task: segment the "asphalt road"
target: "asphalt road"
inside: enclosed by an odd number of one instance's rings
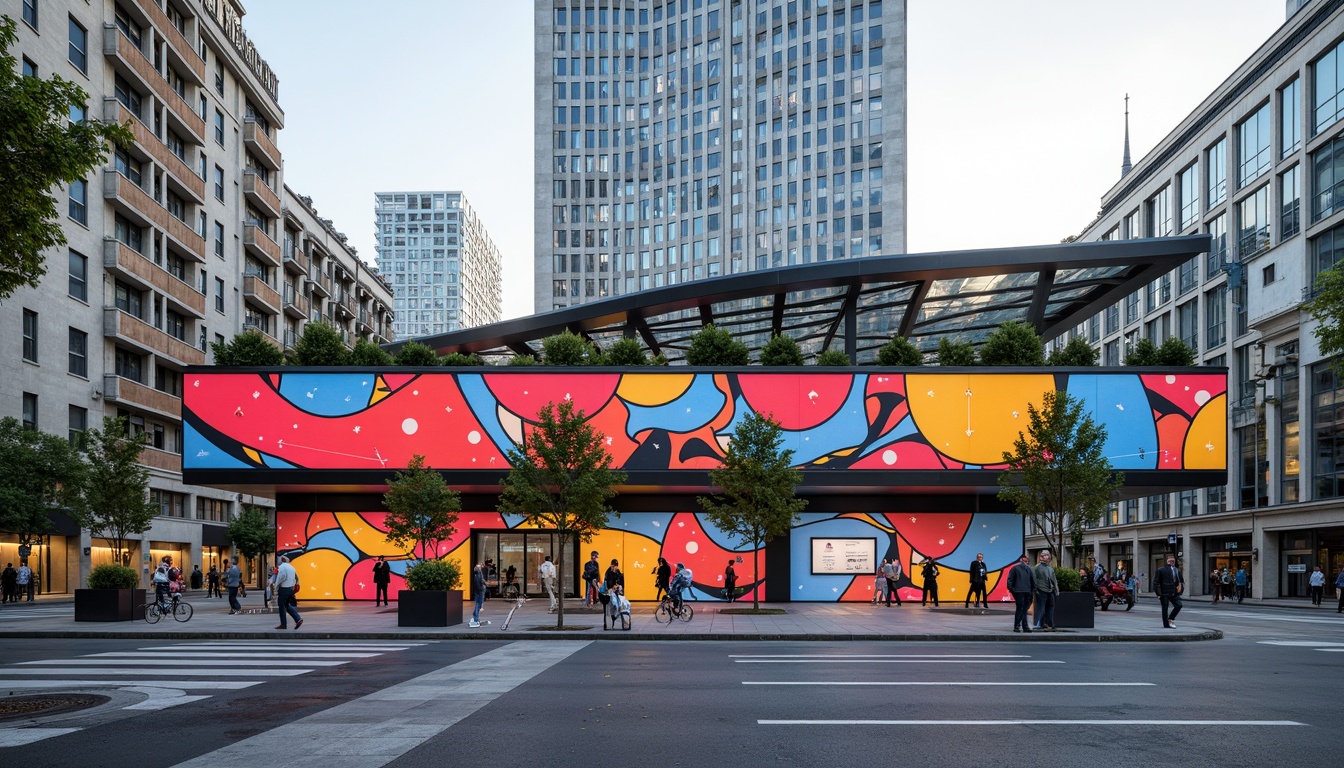
[[[319,641],[282,644],[236,640],[163,642],[88,640],[6,640],[0,654],[0,695],[75,690],[97,691],[111,698],[102,708],[32,721],[0,721],[0,759],[6,766],[58,766],[283,765],[360,766],[657,766],[1026,765],[1338,765],[1342,746],[1339,681],[1344,679],[1344,618],[1332,611],[1190,606],[1187,617],[1224,630],[1225,640],[1193,643],[923,643],[589,642],[585,641],[463,642]]]

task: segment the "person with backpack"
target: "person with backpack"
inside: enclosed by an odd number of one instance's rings
[[[216,566],[213,563],[206,576],[207,594],[207,598],[218,598],[223,597],[220,588],[220,574]]]
[[[600,554],[596,551],[592,551],[589,561],[585,564],[582,577],[585,583],[585,607],[592,607],[597,601],[597,583],[601,577],[598,559]]]
[[[929,599],[932,599],[935,608],[939,607],[937,578],[940,572],[935,560],[931,558],[926,558],[922,566],[921,574],[923,579],[923,592],[921,604],[926,606]]]
[[[152,576],[152,580],[155,590],[155,603],[166,604],[169,596],[170,585],[177,580],[175,570],[172,566],[172,556],[163,556]]]
[[[673,598],[674,609],[679,612],[683,603],[682,593],[684,589],[691,587],[693,583],[693,575],[691,569],[685,566],[684,563],[677,563],[677,573],[672,579],[669,588],[669,595]]]

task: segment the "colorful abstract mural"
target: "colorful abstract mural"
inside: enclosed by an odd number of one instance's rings
[[[1226,470],[1226,376],[1221,373],[1146,374],[1112,370],[1070,374],[931,370],[927,373],[775,372],[703,373],[667,369],[634,373],[503,369],[489,373],[364,371],[235,373],[194,369],[186,375],[184,470],[296,470],[389,471],[405,467],[413,454],[425,454],[429,466],[442,470],[507,470],[507,451],[524,438],[545,403],[568,399],[602,432],[616,465],[623,470],[705,470],[720,466],[724,443],[738,421],[753,412],[768,414],[780,423],[798,466],[807,471],[997,470],[1019,431],[1025,429],[1028,405],[1040,406],[1044,391],[1062,389],[1077,397],[1108,432],[1106,454],[1119,470]]]
[[[801,601],[870,601],[873,595],[874,573],[815,575],[809,543],[814,537],[876,539],[876,561],[890,557],[902,563],[906,576],[900,581],[903,598],[917,598],[921,588],[918,564],[930,556],[940,561],[940,591],[944,600],[963,600],[969,583],[966,569],[977,553],[984,553],[989,567],[990,600],[1011,600],[1000,582],[1001,570],[1012,564],[1022,548],[1022,522],[1015,514],[898,513],[879,514],[805,514],[788,538],[790,599]],[[724,567],[731,560],[737,575],[737,598],[750,600],[755,592],[765,599],[766,555],[756,556],[750,545],[724,533],[693,512],[657,513],[629,512],[612,519],[610,527],[579,547],[581,552],[597,551],[603,567],[612,559],[620,561],[631,600],[654,600],[658,557],[692,568],[696,596],[701,599],[722,600]],[[382,554],[392,566],[391,594],[404,587],[406,553],[386,543],[382,512],[281,512],[277,513],[277,543],[279,551],[290,556],[301,577],[303,597],[310,600],[373,600],[372,563]],[[491,512],[462,512],[455,537],[441,545],[438,556],[457,561],[465,570],[480,555],[472,550],[477,532],[526,529],[521,520]],[[571,578],[577,571],[570,562],[567,568]],[[523,580],[535,580],[535,574],[527,573]]]

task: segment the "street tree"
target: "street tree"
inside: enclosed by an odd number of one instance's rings
[[[273,367],[285,364],[284,354],[258,330],[247,330],[236,335],[228,342],[210,342],[215,365],[222,367]]]
[[[383,497],[383,505],[388,511],[385,517],[386,541],[406,551],[408,556],[423,561],[436,559],[441,556],[440,546],[453,536],[461,505],[459,494],[447,486],[441,474],[425,465],[425,456],[415,453],[405,469],[397,472],[394,478],[388,481],[388,490]]]
[[[588,542],[595,533],[605,528],[613,512],[607,503],[615,494],[614,486],[626,482],[626,474],[611,468],[614,459],[604,446],[605,437],[588,422],[582,410],[576,410],[571,401],[542,405],[535,426],[528,431],[521,446],[508,450],[511,469],[503,481],[498,511],[504,514],[522,515],[528,524],[554,531],[558,539],[557,565],[559,600],[557,611],[557,627],[564,627],[564,581],[567,572],[565,557],[573,540]]]
[[[759,584],[761,546],[777,536],[787,533],[797,521],[807,502],[795,495],[803,474],[792,466],[793,450],[782,449],[783,437],[780,425],[769,417],[751,413],[739,422],[726,449],[722,468],[710,470],[710,481],[718,490],[713,496],[696,499],[709,520],[721,530],[751,542],[753,547],[753,571]],[[759,610],[759,589],[753,588],[753,610]]]
[[[0,420],[0,530],[14,534],[19,546],[31,546],[52,530],[50,514],[53,510],[77,506],[86,472],[86,466],[77,446],[67,439],[28,428],[12,416]]]
[[[48,79],[22,74],[17,59],[10,51],[17,41],[16,24],[9,16],[0,16],[0,181],[0,282],[0,300],[10,297],[20,286],[36,287],[46,271],[43,254],[67,243],[61,224],[66,215],[59,209],[52,189],[59,185],[81,185],[88,197],[94,197],[86,178],[90,171],[105,163],[110,143],[132,144],[135,138],[126,127],[105,123],[89,115],[89,95],[73,82],[54,76]],[[74,108],[82,109],[80,120],[71,120]]]
[[[1196,356],[1194,350],[1181,339],[1169,336],[1159,347],[1149,339],[1141,339],[1126,356],[1124,362],[1125,366],[1194,366]]]
[[[1009,321],[1002,324],[990,333],[980,351],[980,364],[987,366],[1040,366],[1044,364],[1044,353],[1041,339],[1031,325],[1015,321]]]
[[[361,338],[357,341],[350,355],[350,365],[364,367],[379,367],[395,365],[392,356],[376,344],[366,339]]]
[[[1053,367],[1090,367],[1096,365],[1099,353],[1097,349],[1093,348],[1082,336],[1074,336],[1064,347],[1058,347],[1051,352],[1048,358],[1048,364]]]
[[[1339,357],[1344,350],[1344,272],[1337,266],[1321,272],[1316,276],[1314,286],[1315,296],[1302,306],[1317,323],[1313,331],[1322,356],[1335,358],[1335,370],[1337,376],[1344,372],[1344,357]]]
[[[1123,485],[1123,473],[1114,472],[1104,453],[1107,430],[1085,413],[1082,402],[1063,391],[1046,391],[1041,408],[1028,404],[1028,429],[1014,441],[1012,452],[1003,452],[1003,459],[1009,468],[998,476],[999,498],[1012,503],[1018,514],[1030,519],[1046,538],[1047,546],[1058,560],[1070,535],[1100,521],[1115,491]]]
[[[351,351],[345,344],[339,332],[327,322],[311,322],[306,324],[294,347],[293,364],[301,366],[342,366],[349,365],[351,361]]]
[[[73,511],[80,526],[89,530],[91,535],[107,539],[111,545],[114,562],[129,566],[129,541],[149,529],[160,509],[148,496],[149,470],[139,461],[141,453],[149,442],[146,434],[130,435],[127,431],[126,419],[109,419],[104,420],[103,428],[87,431],[86,440],[88,470],[81,502]]]
[[[434,349],[427,345],[416,341],[409,341],[398,349],[394,356],[394,363],[399,366],[416,367],[429,367],[439,365],[440,361]]]
[[[257,573],[257,588],[264,589],[267,573],[267,555],[276,551],[276,532],[265,509],[254,505],[244,505],[239,515],[228,523],[227,532],[234,546],[245,559],[259,558]]]

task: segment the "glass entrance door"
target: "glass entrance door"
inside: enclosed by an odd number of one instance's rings
[[[1309,596],[1308,587],[1308,580],[1313,558],[1311,550],[1304,551],[1288,551],[1283,554],[1284,571],[1281,575],[1282,580],[1281,597],[1305,597]]]
[[[509,568],[514,568],[514,580],[528,597],[540,597],[545,596],[538,574],[541,564],[548,555],[555,561],[555,534],[547,532],[528,531],[480,534],[476,543],[482,559],[489,558],[497,564],[500,585],[507,583]],[[567,577],[564,582],[570,593],[573,594],[573,580]]]

